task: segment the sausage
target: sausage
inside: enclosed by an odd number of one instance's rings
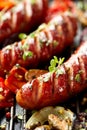
[[[3,76],[8,73],[9,70],[16,64],[18,64],[23,67],[28,68],[35,68],[39,63],[43,63],[49,60],[53,55],[57,55],[61,53],[65,48],[65,47],[70,46],[73,42],[74,37],[76,33],[77,28],[77,24],[76,19],[72,16],[64,14],[59,15],[58,13],[56,16],[51,19],[48,23],[49,24],[44,24],[40,25],[38,29],[34,32],[31,33],[27,38],[22,40],[22,41],[17,42],[13,43],[15,44],[9,45],[3,48],[0,52],[0,76]]]
[[[16,99],[19,105],[27,109],[38,109],[47,106],[56,105],[59,103],[61,103],[76,95],[86,89],[87,89],[87,41],[84,41],[80,46],[75,52],[66,62],[61,65],[57,67],[57,70],[53,72],[49,72],[33,80],[31,81],[33,82],[28,82],[22,86],[23,87],[19,90],[18,91],[16,95]]]
[[[30,0],[22,0],[24,1],[20,2],[10,9],[8,11],[4,12],[2,10],[2,14],[0,18],[0,46],[2,46],[2,41],[7,38],[11,35],[15,33],[25,32],[29,32],[30,30],[36,26],[37,27],[43,20],[46,14],[48,7],[48,0],[36,0],[33,2]]]

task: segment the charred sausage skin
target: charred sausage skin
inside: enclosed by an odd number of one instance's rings
[[[33,82],[29,82],[22,86],[22,87],[17,93],[16,98],[18,103],[23,107],[27,109],[38,109],[44,107],[44,106],[55,105],[57,104],[65,101],[73,96],[74,96],[84,90],[87,89],[87,41],[86,41],[80,45],[80,46],[70,58],[64,63],[60,66],[57,67],[57,71],[50,73],[50,72],[43,75],[33,80],[31,81]]]
[[[35,67],[39,64],[37,63],[45,62],[50,59],[53,55],[57,55],[61,53],[64,49],[66,47],[72,44],[73,42],[74,37],[76,33],[77,28],[77,24],[76,19],[72,16],[71,16],[64,14],[60,14],[62,15],[57,14],[56,16],[51,19],[48,23],[49,24],[42,24],[36,31],[32,33],[25,39],[19,42],[17,42],[13,43],[15,44],[9,45],[3,48],[0,52],[0,76],[4,76],[15,64],[18,64],[22,66],[22,67],[29,68]]]
[[[9,37],[11,35],[15,33],[25,32],[29,32],[30,30],[36,26],[37,27],[43,20],[45,16],[48,9],[48,0],[35,0],[35,2],[32,2],[32,0],[22,0],[24,1],[20,2],[6,12],[4,13],[2,10],[2,14],[0,18],[0,46],[2,43],[2,41]]]

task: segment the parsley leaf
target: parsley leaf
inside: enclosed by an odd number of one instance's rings
[[[31,4],[35,4],[36,2],[36,0],[30,0]]]
[[[27,36],[25,33],[20,33],[19,36],[20,39],[22,40],[28,37]]]
[[[58,59],[55,55],[54,57],[55,58],[50,61],[50,66],[48,68],[49,71],[52,72],[57,70],[57,66],[62,65],[62,63],[63,63],[65,58],[59,58],[59,61]]]
[[[31,51],[25,51],[23,55],[23,60],[26,60],[27,57],[32,57],[33,56],[33,52]]]

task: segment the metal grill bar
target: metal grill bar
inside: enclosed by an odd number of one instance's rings
[[[23,109],[23,129],[21,130],[25,130],[26,118],[27,114],[26,116],[26,111],[27,110]]]
[[[76,99],[77,97],[76,102],[76,112],[77,114],[81,111],[80,110],[79,100],[77,96]]]
[[[14,106],[12,106],[11,109],[11,116],[10,125],[10,129],[8,130],[13,130],[13,124],[14,112]]]

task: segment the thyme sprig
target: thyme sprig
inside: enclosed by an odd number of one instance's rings
[[[55,58],[50,61],[50,66],[48,68],[49,71],[52,72],[53,72],[57,70],[57,66],[59,66],[63,64],[65,58],[63,57],[64,58],[59,58],[59,59],[55,56],[53,57]]]

